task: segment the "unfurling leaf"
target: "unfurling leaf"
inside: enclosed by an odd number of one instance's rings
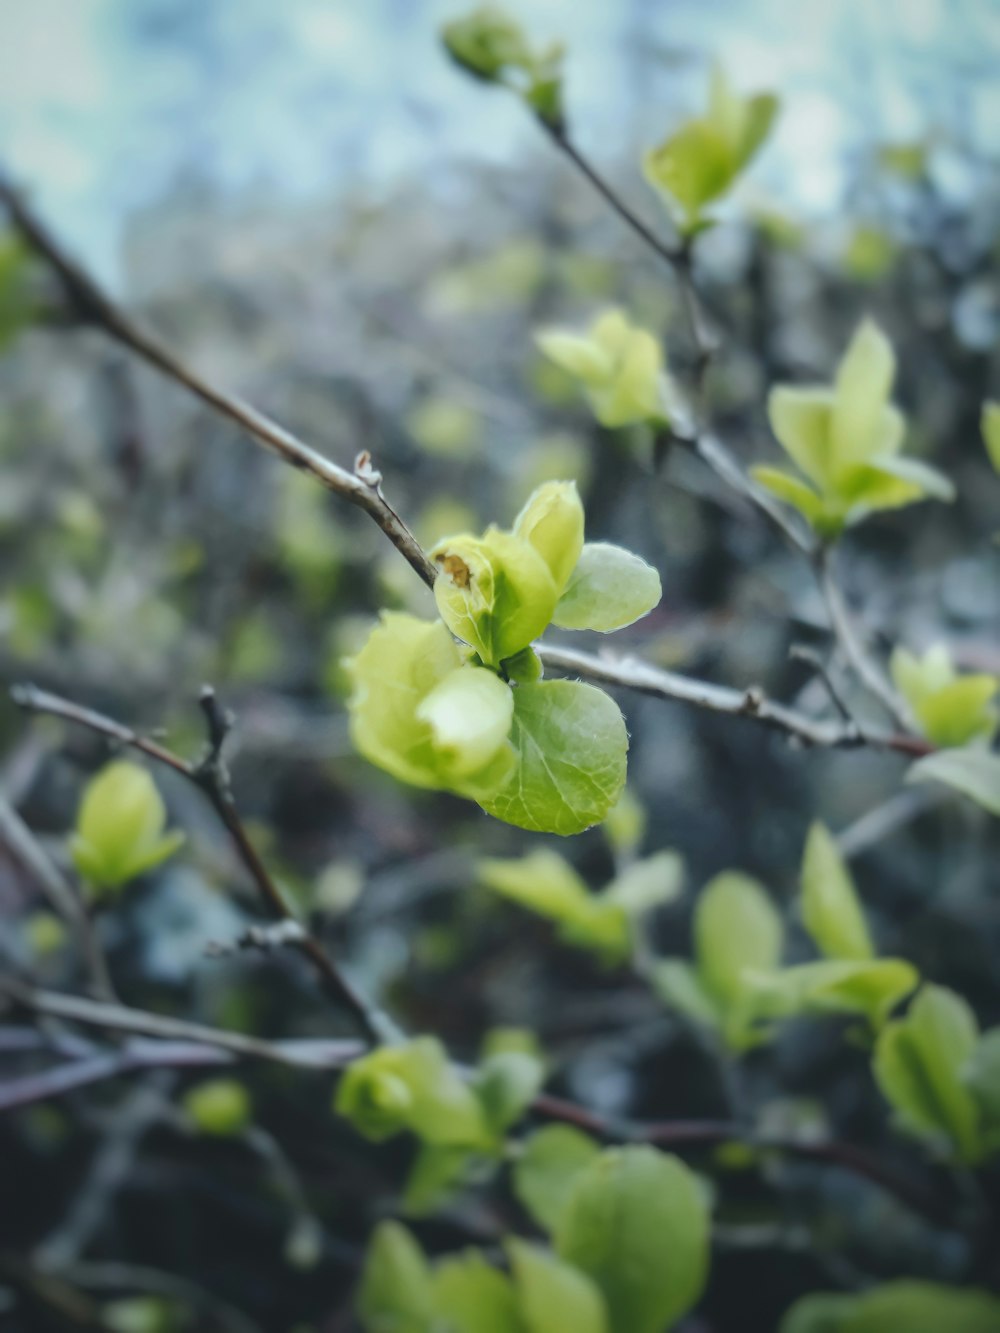
[[[529,543],[542,556],[558,589],[563,590],[578,564],[584,545],[584,513],[575,482],[550,481],[537,488],[529,498],[514,523],[513,534]]]
[[[909,962],[900,959],[887,958],[866,960],[829,959],[804,963],[766,973],[749,973],[746,978],[744,1008],[747,1023],[793,1018],[801,1015],[858,1014],[866,1017],[873,1028],[878,1029],[885,1023],[895,1006],[919,985],[919,974]]]
[[[964,1070],[979,1042],[978,1026],[970,1008],[960,996],[943,987],[925,986],[911,1005],[905,1017],[886,1026],[879,1039],[874,1060],[874,1074],[881,1091],[896,1112],[901,1125],[911,1133],[944,1144],[959,1160],[973,1164],[983,1155],[979,1107],[963,1079]]]
[[[547,562],[529,541],[491,526],[481,538],[463,534],[440,542],[429,552],[440,571],[433,588],[440,615],[453,634],[471,646],[486,665],[497,666],[529,645],[549,625],[560,592]]]
[[[831,835],[821,823],[814,823],[809,832],[804,853],[801,877],[803,923],[818,948],[827,958],[846,960],[871,960],[874,956],[874,951],[855,885]]]
[[[353,686],[350,703],[351,737],[365,758],[403,780],[422,787],[445,788],[473,796],[498,785],[512,768],[514,756],[507,739],[514,707],[509,687],[487,670],[464,663],[462,653],[443,624],[392,612],[384,614],[359,653],[348,664]]]
[[[609,632],[629,625],[647,614],[659,603],[662,593],[659,575],[654,568],[632,552],[615,545],[604,543],[586,543],[553,613],[553,623],[562,628]]]
[[[900,456],[906,421],[890,401],[896,361],[889,341],[873,321],[863,320],[841,359],[833,386],[775,386],[768,399],[768,412],[773,433],[805,478],[769,466],[752,469],[755,479],[779,498],[797,508],[822,537],[830,538],[875,511],[903,506],[925,498],[952,499],[955,491],[949,480],[922,462]]]
[[[367,1138],[379,1142],[407,1129],[428,1143],[491,1147],[492,1140],[478,1097],[448,1061],[444,1048],[435,1038],[421,1037],[401,1045],[383,1046],[351,1064],[341,1078],[333,1108]]]
[[[715,877],[701,892],[695,910],[695,948],[699,975],[709,992],[720,1002],[727,1005],[739,998],[747,972],[768,971],[778,965],[783,944],[784,932],[781,918],[764,889],[757,881],[737,872],[726,872]]]
[[[896,686],[905,699],[922,731],[933,744],[942,748],[959,747],[978,739],[991,737],[997,726],[997,713],[991,703],[1000,687],[1000,678],[986,674],[958,675],[945,644],[935,644],[920,659],[903,648],[895,648],[890,663],[891,673]]]
[[[712,75],[708,110],[703,117],[689,121],[644,157],[644,170],[647,180],[679,211],[682,230],[695,232],[701,223],[704,208],[726,193],[766,139],[778,109],[778,100],[769,94],[741,97],[733,91],[721,69],[716,68]]]
[[[662,347],[650,332],[631,323],[622,310],[608,310],[596,319],[584,334],[555,329],[539,331],[535,340],[543,354],[580,382],[598,422],[610,429],[645,422],[661,423],[669,419],[672,391],[665,371]]]
[[[663,1333],[694,1305],[704,1288],[709,1263],[709,1214],[704,1192],[694,1174],[677,1159],[642,1145],[605,1151],[581,1173],[556,1230],[557,1254],[590,1277],[603,1294],[612,1329],[630,1333]]]
[[[518,93],[539,118],[550,127],[557,128],[562,125],[562,45],[556,44],[540,50],[533,49],[514,20],[500,10],[486,5],[442,27],[442,38],[446,51],[459,66],[476,78],[489,83],[501,83]]]
[[[80,875],[94,891],[118,889],[130,880],[150,870],[173,854],[185,840],[180,831],[165,833],[166,809],[153,780],[146,770],[125,760],[117,760],[107,765],[88,783],[83,795],[70,845],[71,856]]]

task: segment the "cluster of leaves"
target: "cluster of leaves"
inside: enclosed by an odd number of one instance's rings
[[[569,835],[602,820],[621,794],[626,774],[627,733],[619,708],[605,692],[580,682],[541,680],[542,665],[531,644],[548,625],[608,632],[632,623],[658,604],[662,590],[657,572],[630,551],[607,543],[584,543],[584,513],[574,483],[544,484],[529,499],[509,532],[492,526],[480,536],[461,534],[438,541],[430,553],[440,569],[433,589],[441,621],[429,623],[401,613],[385,614],[349,667],[354,687],[350,702],[352,738],[365,757],[399,778],[418,786],[449,790],[477,801],[488,813],[523,828]]]
[[[662,1333],[696,1303],[706,1282],[709,1258],[709,1214],[704,1188],[678,1159],[645,1146],[603,1150],[580,1132],[552,1126],[529,1138],[515,1164],[516,1193],[549,1237],[551,1247],[509,1237],[504,1244],[509,1273],[493,1265],[482,1252],[472,1249],[430,1265],[410,1233],[396,1223],[384,1223],[375,1231],[362,1281],[358,1307],[366,1333],[486,1333],[551,1333],[568,1326],[586,1333]]]
[[[517,93],[544,123],[555,129],[561,126],[563,118],[562,67],[563,46],[557,43],[543,50],[535,50],[528,41],[520,27],[505,13],[491,7],[483,7],[475,12],[446,24],[441,33],[446,52],[464,70],[482,82],[502,85]]]

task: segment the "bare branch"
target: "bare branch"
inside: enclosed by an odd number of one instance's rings
[[[374,481],[360,469],[350,471],[333,462],[243,400],[209,383],[151,334],[144,330],[98,286],[94,279],[71,258],[33,212],[20,193],[0,173],[0,198],[12,221],[32,248],[46,259],[60,279],[70,305],[84,318],[246,431],[256,441],[294,467],[312,476],[324,486],[368,513],[426,583],[432,585],[437,570],[382,493],[380,479]]]
[[[912,735],[889,733],[867,733],[862,736],[854,724],[817,720],[771,700],[757,687],[740,690],[699,681],[649,664],[638,659],[597,656],[541,642],[535,644],[535,650],[546,665],[561,671],[581,675],[608,685],[624,687],[728,716],[748,718],[790,737],[809,747],[852,749],[867,745],[877,749],[891,750],[913,757],[920,757],[934,750],[930,743]]]
[[[12,689],[13,701],[27,711],[62,718],[145,754],[191,781],[205,794],[226,829],[263,902],[276,920],[299,923],[280,889],[271,876],[247,832],[232,797],[221,748],[232,722],[219,707],[210,686],[202,689],[201,702],[209,730],[209,750],[202,760],[194,764],[111,718],[28,684]],[[328,993],[347,1008],[369,1040],[375,1043],[395,1035],[395,1028],[384,1015],[359,993],[315,937],[303,929],[297,948],[310,960]]]
[[[823,547],[816,552],[815,563],[817,577],[830,620],[832,631],[850,666],[871,695],[876,698],[895,723],[904,731],[913,731],[914,723],[908,709],[877,664],[869,655],[860,639],[838,583],[833,573],[831,548]]]

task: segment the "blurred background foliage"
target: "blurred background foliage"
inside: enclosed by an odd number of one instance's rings
[[[0,97],[8,158],[53,222],[183,356],[343,463],[368,448],[421,541],[511,517],[540,480],[575,477],[585,501],[588,537],[628,544],[662,572],[661,607],[619,640],[650,660],[824,710],[824,688],[788,648],[826,644],[824,615],[807,567],[688,454],[656,459],[646,434],[595,427],[572,382],[536,351],[531,332],[543,323],[581,324],[612,303],[662,335],[678,377],[692,364],[671,279],[506,101],[448,72],[434,40],[441,4],[49,4],[38,9],[68,25],[32,96],[21,74]],[[456,798],[404,788],[353,755],[346,733],[343,660],[383,605],[432,614],[432,598],[368,519],[264,454],[181,392],[65,316],[50,276],[5,238],[0,258],[0,677],[35,680],[198,751],[197,688],[210,680],[240,719],[231,747],[236,794],[268,863],[332,949],[410,1030],[437,1033],[458,1058],[472,1058],[491,1027],[532,1028],[551,1062],[552,1086],[605,1112],[664,1118],[727,1115],[732,1097],[764,1127],[825,1126],[933,1178],[888,1128],[865,1061],[842,1042],[839,1021],[790,1025],[773,1048],[731,1065],[627,974],[560,945],[549,928],[476,883],[478,857],[526,855],[546,840],[502,826]],[[783,97],[782,130],[698,251],[697,280],[724,343],[705,390],[717,429],[744,462],[778,458],[763,411],[772,382],[825,380],[861,314],[874,315],[896,345],[911,450],[954,478],[958,501],[886,515],[849,536],[842,566],[847,589],[886,644],[948,640],[961,666],[1000,673],[1000,487],[978,439],[980,402],[998,393],[1000,193],[991,80],[1000,46],[995,6],[907,3],[894,18],[846,1],[792,11],[774,0],[664,9],[634,2],[538,5],[542,29],[569,39],[570,114],[581,138],[645,217],[660,217],[637,156],[699,102],[710,58],[722,57],[741,88],[770,87]],[[114,1329],[349,1329],[350,1289],[368,1230],[403,1186],[409,1148],[371,1148],[331,1117],[329,1078],[247,1066],[233,1090],[184,1103],[197,1078],[163,1072],[109,1084],[0,1120],[0,1326],[5,1286],[27,1292],[40,1328],[74,1327],[56,1299],[75,1292]],[[713,874],[731,867],[759,876],[780,903],[792,897],[806,827],[817,814],[859,851],[854,868],[883,949],[970,998],[984,1024],[1000,1022],[997,824],[976,808],[922,789],[899,796],[901,760],[869,753],[805,754],[753,726],[623,695],[631,735],[630,804],[611,825],[558,845],[596,889],[638,852],[679,851],[687,892],[655,915],[651,935],[664,954],[689,956],[692,894]],[[842,1173],[731,1151],[713,1156],[726,1181],[710,1295],[685,1329],[767,1331],[800,1293],[908,1272],[948,1281],[967,1271],[965,1245]],[[126,1001],[259,1035],[327,1035],[338,1023],[294,957],[205,956],[256,917],[255,904],[222,834],[192,788],[156,774],[186,847],[100,917],[115,976]],[[0,703],[2,787],[61,860],[84,780],[107,754],[90,735],[29,723]],[[0,855],[2,949],[56,987],[72,979],[67,942],[14,862]],[[471,1192],[420,1226],[429,1248],[453,1247],[519,1215],[512,1199]],[[37,24],[9,10],[4,55],[29,63]],[[82,127],[58,130],[82,80]],[[822,58],[823,78],[805,90],[802,73]]]

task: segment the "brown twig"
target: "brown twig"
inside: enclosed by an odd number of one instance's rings
[[[365,472],[365,455],[361,455],[353,472],[331,461],[244,400],[209,383],[156,338],[131,319],[65,251],[29,207],[20,193],[0,174],[0,199],[14,224],[31,247],[47,260],[61,281],[69,304],[77,313],[242,428],[267,449],[368,513],[428,586],[433,584],[436,570],[412,534],[383,495],[380,475]]]
[[[264,904],[277,921],[298,921],[249,837],[233,799],[222,750],[233,719],[222,710],[211,687],[204,687],[200,699],[210,740],[204,757],[192,763],[151,739],[98,712],[27,684],[12,689],[13,702],[27,711],[57,717],[86,728],[113,741],[135,749],[186,778],[203,791],[229,835]],[[362,1032],[372,1042],[383,1041],[396,1033],[388,1019],[362,996],[312,934],[305,930],[295,944],[309,960],[329,994],[352,1014]]]
[[[887,1170],[881,1162],[851,1145],[829,1140],[817,1142],[760,1135],[733,1121],[685,1121],[639,1122],[614,1120],[563,1098],[541,1093],[532,1101],[530,1111],[541,1118],[566,1123],[602,1139],[618,1142],[641,1142],[676,1148],[716,1145],[735,1140],[757,1148],[835,1165],[869,1179],[913,1208],[940,1221],[941,1207],[921,1190]],[[271,1042],[117,1005],[110,1005],[27,985],[0,976],[0,993],[29,1011],[91,1026],[161,1038],[167,1043],[196,1043],[236,1056],[274,1061],[300,1068],[339,1071],[364,1052],[360,1044],[345,1042],[285,1041]],[[185,1047],[163,1045],[164,1054],[180,1063],[190,1062]],[[143,1068],[155,1063],[153,1050],[139,1046],[134,1057]],[[109,1074],[123,1072],[119,1055]]]
[[[894,751],[912,757],[923,757],[935,748],[921,738],[909,734],[866,731],[863,736],[852,722],[817,720],[770,699],[759,688],[737,689],[707,683],[651,665],[639,659],[597,656],[542,642],[535,644],[535,650],[547,666],[609,685],[623,687],[724,715],[751,719],[770,729],[779,731],[809,747],[847,749],[864,747]]]

